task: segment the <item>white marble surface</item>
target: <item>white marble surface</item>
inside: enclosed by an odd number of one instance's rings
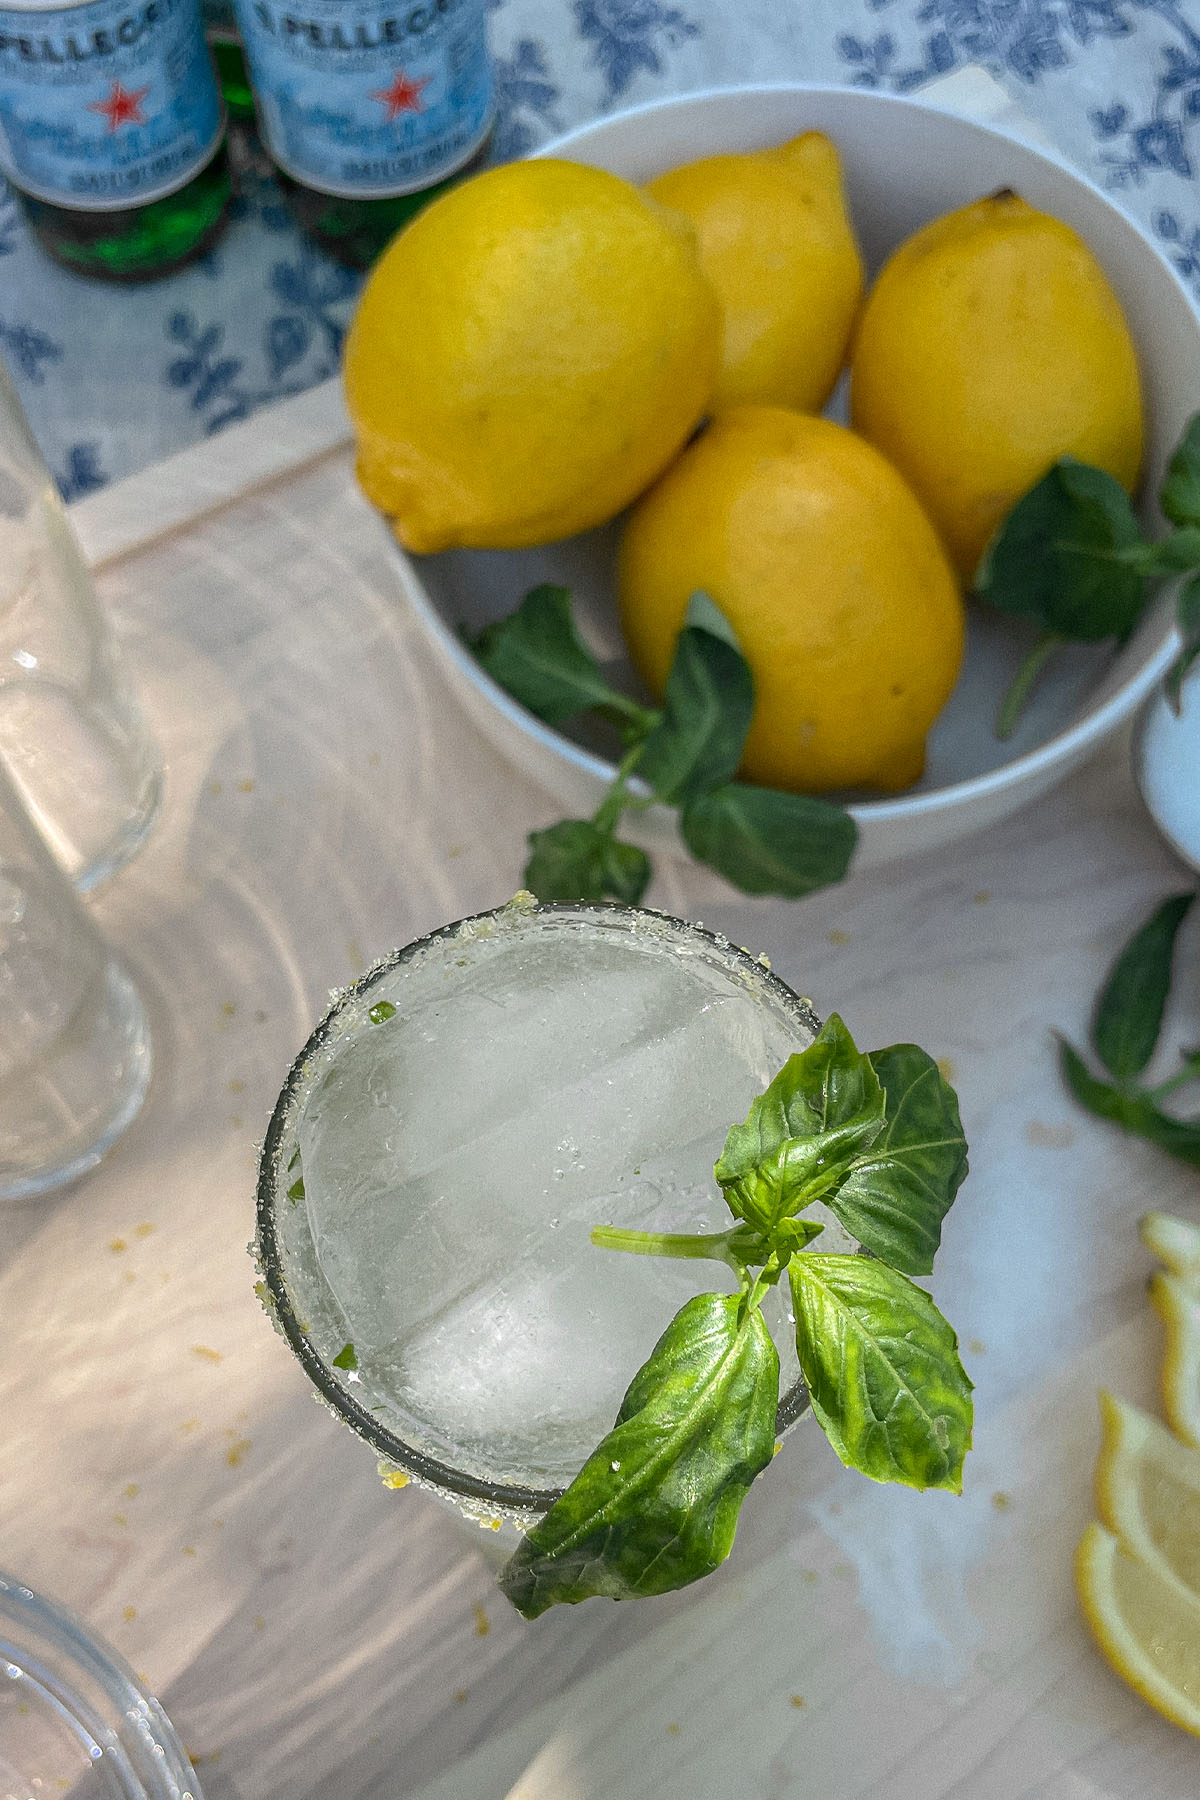
[[[1052,1030],[1081,1039],[1105,964],[1153,901],[1189,879],[1153,831],[1119,742],[1029,811],[935,859],[866,873],[801,904],[747,900],[689,864],[662,862],[649,898],[767,952],[781,974],[872,1045],[912,1037],[953,1065],[974,1168],[950,1219],[934,1285],[978,1386],[978,1426],[963,1499],[877,1490],[841,1468],[812,1427],[800,1430],[748,1501],[732,1562],[701,1588],[627,1607],[596,1601],[525,1626],[494,1593],[486,1565],[435,1501],[380,1486],[369,1451],[323,1412],[256,1304],[248,1255],[256,1147],[286,1067],[332,988],[391,945],[506,897],[519,882],[524,834],[554,817],[546,794],[505,767],[456,711],[403,609],[340,447],[137,550],[97,495],[81,515],[129,661],[169,760],[163,819],[142,856],[91,904],[146,988],[156,1035],[157,1069],[145,1113],[100,1169],[72,1191],[0,1222],[0,1561],[78,1609],[147,1676],[194,1754],[208,1800],[757,1800],[768,1795],[827,1800],[1180,1800],[1197,1792],[1200,1751],[1121,1686],[1091,1646],[1070,1594],[1070,1551],[1088,1516],[1100,1383],[1153,1408],[1159,1343],[1135,1221],[1150,1205],[1196,1214],[1196,1175],[1079,1113],[1058,1084]],[[1168,1046],[1200,1037],[1196,985],[1182,978]],[[257,455],[250,424],[211,446],[216,459]],[[1200,919],[1181,940],[1181,969],[1196,968]]]

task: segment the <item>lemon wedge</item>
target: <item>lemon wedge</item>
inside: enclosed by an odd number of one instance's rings
[[[1161,1388],[1164,1409],[1173,1433],[1200,1452],[1200,1287],[1181,1276],[1160,1271],[1152,1277],[1149,1289],[1151,1301],[1164,1327],[1165,1341],[1161,1373]]]
[[[1181,1584],[1200,1605],[1200,1451],[1182,1443],[1155,1418],[1103,1391],[1100,1396],[1103,1436],[1096,1469],[1096,1500],[1102,1520],[1145,1565],[1153,1566],[1163,1579]]]
[[[1155,1211],[1144,1215],[1138,1224],[1141,1240],[1166,1266],[1150,1279],[1150,1298],[1164,1328],[1165,1342],[1161,1379],[1164,1409],[1172,1430],[1190,1446],[1200,1448],[1200,1225],[1168,1213]]]
[[[1163,1262],[1170,1274],[1192,1285],[1200,1297],[1200,1226],[1168,1213],[1154,1211],[1144,1215],[1139,1222],[1139,1235],[1143,1244]]]
[[[1194,1735],[1200,1736],[1200,1601],[1157,1567],[1142,1560],[1099,1523],[1093,1522],[1086,1528],[1076,1552],[1075,1575],[1081,1607],[1102,1650],[1116,1671],[1160,1714]]]

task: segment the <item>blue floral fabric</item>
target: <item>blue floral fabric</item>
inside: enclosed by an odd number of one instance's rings
[[[1054,141],[1151,231],[1200,303],[1200,0],[737,0],[489,0],[500,106],[491,155],[503,161],[592,116],[667,93],[744,80],[813,79],[908,93],[968,62],[983,64]],[[253,135],[242,130],[232,143],[238,193],[229,224],[215,249],[198,264],[155,283],[124,290],[74,276],[52,264],[31,239],[16,200],[0,186],[0,353],[12,371],[48,460],[67,497],[76,498],[330,376],[337,367],[343,334],[361,281],[314,248],[298,231]]]

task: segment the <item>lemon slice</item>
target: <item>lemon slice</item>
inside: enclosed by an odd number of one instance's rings
[[[1182,1585],[1200,1606],[1200,1451],[1183,1444],[1153,1417],[1103,1391],[1100,1396],[1103,1438],[1096,1469],[1096,1498],[1102,1520],[1144,1564],[1154,1567],[1162,1579]]]
[[[1144,1245],[1160,1258],[1170,1273],[1193,1286],[1200,1297],[1200,1226],[1171,1214],[1155,1211],[1143,1216],[1139,1222],[1139,1235]]]
[[[1200,1289],[1183,1277],[1160,1271],[1152,1277],[1149,1290],[1152,1303],[1164,1327],[1165,1342],[1161,1372],[1161,1386],[1164,1409],[1172,1430],[1189,1445],[1200,1450]]]
[[[1099,1523],[1093,1522],[1086,1529],[1076,1551],[1075,1574],[1080,1604],[1102,1651],[1119,1674],[1159,1713],[1186,1730],[1200,1737],[1200,1601],[1155,1567],[1140,1559]]]

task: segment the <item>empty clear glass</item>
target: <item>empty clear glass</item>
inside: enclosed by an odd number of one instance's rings
[[[65,1607],[0,1570],[0,1792],[5,1800],[41,1800],[69,1795],[70,1800],[204,1800],[189,1760],[162,1708],[120,1656]]]
[[[54,482],[37,447],[9,377],[0,364],[0,754],[36,824],[78,887],[86,891],[124,864],[138,848],[155,815],[161,791],[161,760],[123,675],[112,636]]]
[[[142,1000],[124,968],[103,942],[67,878],[32,823],[4,767],[0,763],[0,1201],[19,1201],[63,1185],[95,1164],[135,1116],[145,1096],[151,1068],[150,1037]]]

